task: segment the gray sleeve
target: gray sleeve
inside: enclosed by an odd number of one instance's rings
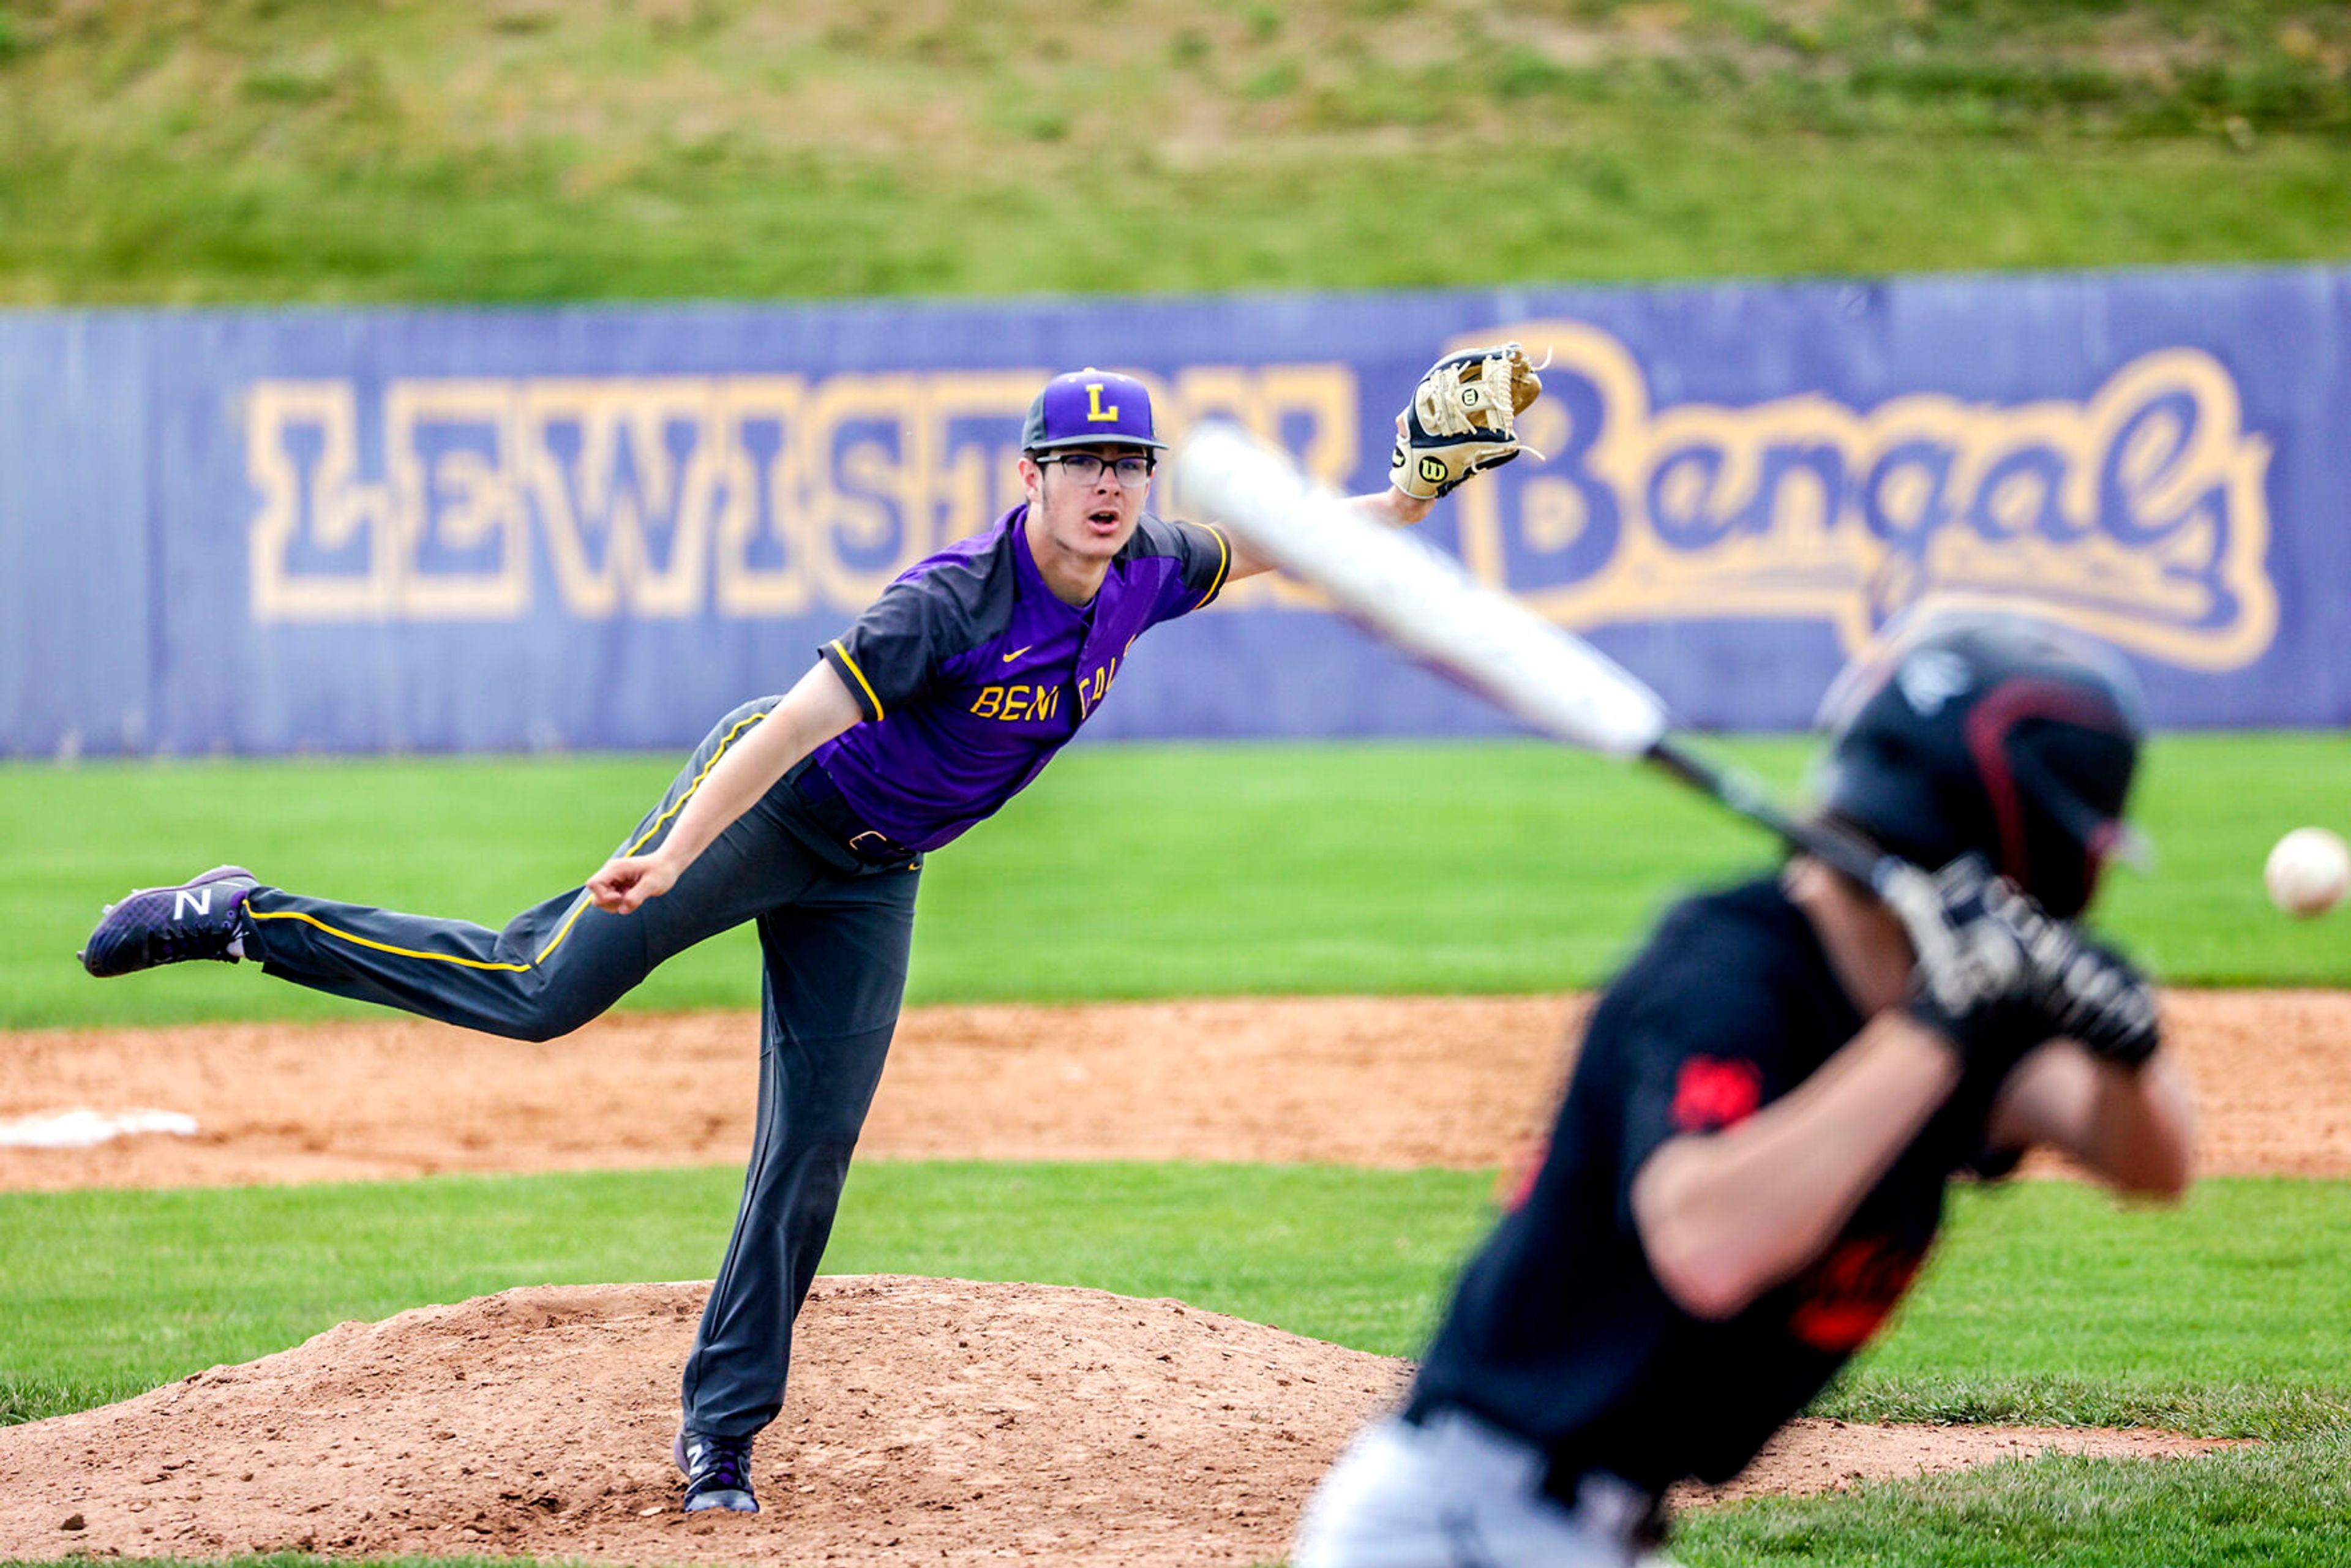
[[[1232,557],[1231,542],[1222,529],[1207,525],[1146,517],[1138,531],[1145,549],[1151,554],[1174,560],[1178,569],[1155,607],[1154,622],[1186,615],[1214,601],[1228,577]]]
[[[889,586],[844,633],[824,643],[819,651],[852,693],[868,722],[880,721],[929,686],[939,662],[954,641],[954,630],[963,618],[960,606],[928,576],[899,579]]]

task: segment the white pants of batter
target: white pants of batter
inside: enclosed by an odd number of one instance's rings
[[[1312,1495],[1301,1519],[1290,1568],[1632,1568],[1636,1563],[1663,1568],[1664,1558],[1644,1554],[1628,1538],[1647,1500],[1628,1484],[1603,1475],[1585,1478],[1573,1507],[1542,1492],[1548,1460],[1541,1452],[1464,1413],[1437,1412],[1417,1427],[1390,1416],[1357,1436]]]

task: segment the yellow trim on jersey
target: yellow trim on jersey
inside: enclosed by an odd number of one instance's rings
[[[394,946],[339,929],[304,912],[266,912],[247,908],[248,915],[256,920],[287,919],[299,920],[340,939],[393,956],[449,964],[478,970],[525,973],[543,963],[566,938],[577,920],[592,904],[583,891],[553,937],[529,963],[471,959],[461,956],[428,953]],[[721,740],[712,757],[676,800],[629,845],[624,854],[635,854],[690,800],[734,741],[746,728],[768,716],[765,710],[740,720]]]
[[[1215,578],[1205,595],[1192,609],[1196,611],[1203,607],[1216,596],[1226,578],[1231,560],[1231,548],[1229,542],[1221,530],[1213,525],[1198,525],[1205,527],[1217,539],[1220,548],[1220,562]]]
[[[839,639],[833,639],[829,644],[840,656],[841,661],[857,681],[874,710],[874,721],[879,722],[884,716],[883,707],[867,679]]]

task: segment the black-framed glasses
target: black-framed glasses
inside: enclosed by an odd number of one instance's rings
[[[1150,481],[1155,466],[1153,459],[1146,455],[1128,455],[1108,460],[1093,453],[1076,452],[1048,456],[1039,461],[1061,464],[1072,480],[1082,485],[1097,483],[1106,466],[1113,473],[1119,486],[1128,489],[1141,489]]]

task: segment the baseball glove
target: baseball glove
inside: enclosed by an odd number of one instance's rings
[[[1436,363],[1418,382],[1408,406],[1398,418],[1398,437],[1392,455],[1391,481],[1396,488],[1416,498],[1432,500],[1447,495],[1471,476],[1511,461],[1522,449],[1515,433],[1515,419],[1540,396],[1541,382],[1520,344],[1512,342],[1447,356]]]

